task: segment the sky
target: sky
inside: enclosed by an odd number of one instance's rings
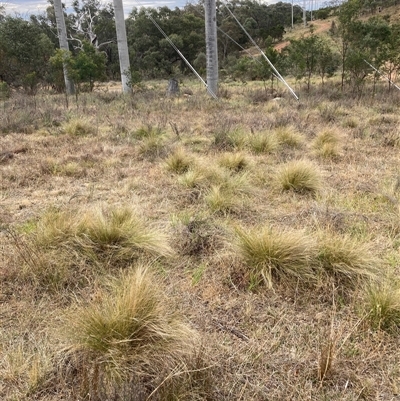
[[[4,5],[7,13],[11,15],[17,14],[27,19],[31,14],[39,14],[44,12],[48,6],[49,3],[45,0],[14,0],[4,1],[0,0],[0,5]],[[171,9],[184,6],[189,2],[197,3],[197,0],[141,0],[137,1],[133,0],[124,0],[124,11],[127,16],[134,6],[147,6],[156,7],[167,6]],[[313,8],[315,8],[317,4],[321,4],[327,0],[306,0],[306,7],[309,8],[312,2],[314,4]],[[63,0],[67,7],[68,8],[71,4],[73,0]],[[278,2],[280,0],[263,0],[267,3],[270,4]],[[304,0],[295,0],[294,3],[300,5],[304,4]],[[291,0],[286,0],[286,2],[291,2]]]

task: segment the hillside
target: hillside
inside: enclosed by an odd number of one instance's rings
[[[328,32],[331,27],[332,21],[336,20],[335,16],[330,18],[321,20],[308,21],[308,24],[305,28],[303,24],[297,24],[292,31],[292,29],[287,27],[284,37],[283,41],[274,45],[274,48],[279,51],[289,45],[291,39],[299,39],[302,37],[307,37],[310,33],[310,26],[312,25],[314,28],[314,34],[321,34],[325,32]],[[396,23],[400,21],[400,4],[394,6],[386,7],[382,7],[380,12],[376,11],[375,13],[366,13],[360,16],[360,19],[365,20],[373,16],[379,16],[386,19],[391,23]]]

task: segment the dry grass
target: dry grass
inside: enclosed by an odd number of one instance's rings
[[[313,240],[306,236],[304,232],[290,231],[282,231],[272,230],[268,227],[264,227],[259,229],[246,230],[240,227],[236,231],[238,241],[237,244],[240,255],[250,270],[250,284],[251,288],[256,287],[264,280],[269,287],[272,287],[273,278],[284,279],[298,280],[302,282],[309,282],[315,279],[311,264],[312,259],[315,251],[315,245]]]
[[[238,172],[246,169],[249,165],[250,164],[249,159],[244,153],[238,152],[234,152],[236,153],[226,153],[220,156],[219,163],[222,167],[224,167],[235,172]]]
[[[64,132],[69,135],[74,136],[82,136],[93,135],[96,133],[96,129],[90,121],[82,119],[72,119],[65,124],[63,128]]]
[[[252,152],[258,154],[269,153],[274,151],[278,147],[278,143],[273,133],[269,132],[262,132],[253,134],[248,137],[248,145]]]
[[[175,173],[179,174],[186,173],[189,169],[194,163],[194,157],[189,154],[182,148],[178,148],[170,155],[169,155],[165,162],[168,170]]]
[[[303,135],[297,131],[295,127],[291,126],[287,127],[280,127],[275,130],[275,135],[280,145],[284,145],[290,147],[297,148],[301,148],[305,141],[305,139]]]
[[[0,303],[0,399],[7,401],[81,399],[81,389],[92,398],[128,401],[150,399],[213,400],[329,400],[336,401],[394,399],[398,393],[398,328],[399,216],[397,124],[399,94],[378,84],[375,97],[370,97],[367,84],[362,101],[342,96],[337,102],[336,81],[308,93],[300,91],[300,103],[283,93],[279,101],[252,103],[250,93],[259,91],[261,83],[229,83],[229,99],[211,100],[198,85],[188,81],[192,96],[165,100],[165,82],[148,82],[141,92],[128,99],[111,91],[81,94],[77,106],[71,98],[68,111],[64,96],[38,94],[34,101],[15,92],[1,107],[6,111],[0,114]],[[149,291],[162,320],[152,320],[136,337],[141,341],[118,341],[139,321],[133,320],[114,331],[111,326],[127,319],[129,300],[140,292],[131,292],[137,266],[151,266]],[[315,153],[324,146],[326,131],[338,134],[339,141],[329,141],[340,157]],[[66,133],[65,128],[71,121],[88,122],[96,130]],[[158,336],[168,329],[152,329],[169,319],[178,336]],[[65,338],[65,325],[74,328],[74,335]],[[154,342],[142,347],[149,336]],[[101,345],[91,349],[91,341]]]
[[[322,157],[327,158],[338,156],[340,148],[340,135],[335,131],[331,129],[326,129],[318,133],[312,144],[312,148],[314,149],[315,154]]]
[[[154,260],[161,257],[167,257],[173,254],[166,234],[148,225],[130,209],[126,207],[119,208],[97,209],[90,211],[69,211],[63,212],[52,209],[48,211],[37,221],[23,228],[26,233],[23,237],[17,234],[12,235],[22,266],[16,273],[19,278],[23,282],[33,283],[40,291],[61,292],[66,290],[71,291],[84,287],[100,273],[107,274],[108,269],[126,266],[139,259]]]
[[[186,364],[194,357],[195,345],[198,341],[196,332],[183,322],[182,318],[175,312],[155,281],[156,277],[143,267],[137,267],[132,271],[125,274],[117,281],[112,283],[112,291],[91,304],[73,311],[67,318],[65,329],[69,336],[69,346],[64,357],[70,359],[75,371],[70,366],[61,379],[71,384],[75,393],[96,400],[100,400],[120,392],[125,393],[130,390],[157,399],[167,399],[180,396],[176,378],[170,373],[179,372],[179,380],[183,386],[187,380],[186,375],[190,375]]]
[[[319,250],[317,259],[324,271],[330,275],[334,276],[338,281],[351,281],[356,284],[358,281],[367,279],[372,281],[376,280],[381,272],[382,268],[377,258],[372,254],[370,246],[346,235],[343,236],[326,232],[320,235],[319,242]]]
[[[317,166],[307,160],[295,160],[280,167],[276,176],[276,181],[282,190],[288,190],[303,194],[308,193],[314,195],[318,193],[322,188],[322,178]]]
[[[368,320],[374,329],[381,329],[397,335],[399,333],[400,325],[400,288],[397,277],[390,279],[384,279],[380,284],[372,284],[367,287],[365,295],[365,311]]]

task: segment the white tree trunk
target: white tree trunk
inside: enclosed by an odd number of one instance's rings
[[[131,92],[131,88],[129,84],[130,65],[128,49],[126,32],[124,16],[123,5],[122,0],[113,0],[117,38],[117,39],[120,67],[121,76],[121,80],[123,92],[127,93]]]
[[[67,38],[66,28],[61,0],[54,0],[54,9],[56,20],[58,35],[60,45],[60,49],[68,51],[69,49]],[[64,68],[64,75],[66,90],[67,95],[72,95],[75,93],[73,81],[68,77],[67,67],[64,62],[63,70]]]
[[[206,43],[207,72],[207,85],[209,90],[217,96],[218,90],[218,58],[217,35],[216,10],[216,0],[205,0],[204,7],[205,5],[205,21]]]

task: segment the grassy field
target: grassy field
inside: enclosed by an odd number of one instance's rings
[[[224,85],[220,101],[209,99],[197,82],[183,82],[181,90],[193,94],[171,99],[165,97],[166,82],[150,83],[130,98],[101,86],[92,94],[81,94],[77,100],[59,95],[15,96],[0,104],[0,247],[2,256],[0,260],[0,399],[10,400],[394,400],[400,397],[399,329],[400,325],[400,94],[383,86],[376,94],[358,99],[342,96],[335,84],[315,88],[308,94],[299,89],[299,103],[281,88],[277,100],[267,95],[261,83]]]

